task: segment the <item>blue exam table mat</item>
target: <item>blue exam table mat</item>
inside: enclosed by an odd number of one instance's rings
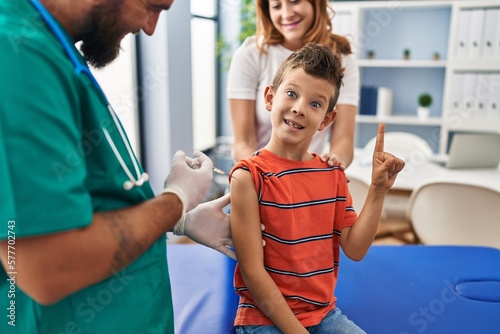
[[[500,334],[500,250],[486,247],[454,246],[377,246],[371,247],[365,258],[359,262],[352,261],[342,254],[339,270],[339,280],[336,291],[338,308],[368,333],[381,334],[406,334],[410,333],[443,334],[451,333],[484,334]],[[213,250],[201,245],[169,244],[167,250],[174,305],[175,326],[177,334],[190,334],[194,333],[213,334],[234,333],[232,325],[236,311],[238,299],[232,287],[234,266],[236,262]]]

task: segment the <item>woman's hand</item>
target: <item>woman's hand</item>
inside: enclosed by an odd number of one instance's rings
[[[345,170],[346,166],[346,163],[342,160],[341,159],[338,154],[334,153],[325,153],[321,156],[321,160],[324,162],[328,162],[326,163],[330,166],[332,166],[338,162],[341,170]]]

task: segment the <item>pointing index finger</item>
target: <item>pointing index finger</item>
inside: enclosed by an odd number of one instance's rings
[[[378,153],[383,153],[384,151],[384,140],[385,124],[381,122],[378,126],[378,130],[376,140],[374,151],[374,155],[376,155]]]

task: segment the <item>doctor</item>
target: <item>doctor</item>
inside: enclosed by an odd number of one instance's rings
[[[0,0],[0,221],[0,333],[174,333],[172,303],[166,256],[166,232],[172,230],[232,257],[228,216],[221,211],[228,202],[228,197],[199,205],[208,191],[212,180],[212,161],[199,151],[191,158],[180,152],[175,154],[162,194],[155,196],[148,182],[148,177],[135,158],[121,126],[102,91],[86,66],[103,67],[118,56],[121,39],[128,33],[142,31],[153,35],[160,13],[172,5],[172,0]],[[80,40],[83,58],[73,44]]]

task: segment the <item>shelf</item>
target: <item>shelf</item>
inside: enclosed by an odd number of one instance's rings
[[[359,123],[370,123],[375,124],[380,122],[384,122],[386,124],[410,125],[413,126],[441,126],[442,119],[438,117],[431,117],[425,120],[421,120],[414,116],[391,116],[381,117],[365,115],[357,115],[355,120]]]
[[[333,1],[332,5],[335,9],[339,4],[346,5],[356,5],[361,6],[365,9],[383,9],[395,13],[407,8],[437,8],[441,7],[446,8],[450,7],[450,1],[421,1],[423,0],[415,1],[402,2],[400,1],[396,2],[384,1],[372,1],[368,2],[366,1]]]
[[[392,131],[404,131],[413,133],[433,143],[433,151],[444,154],[449,146],[450,132],[500,132],[500,111],[485,113],[476,112],[465,115],[455,115],[451,110],[440,110],[444,106],[450,106],[457,102],[461,105],[472,99],[498,106],[500,65],[496,49],[485,52],[470,52],[459,45],[468,46],[472,41],[468,36],[472,34],[471,29],[484,33],[486,24],[493,27],[489,32],[498,27],[498,18],[491,13],[500,8],[499,0],[476,0],[416,1],[363,1],[337,2],[332,3],[334,9],[344,9],[342,18],[337,21],[338,31],[352,39],[358,59],[361,86],[384,87],[392,90],[392,114],[383,118],[376,115],[357,115],[356,122],[360,130],[356,132],[356,145],[362,146],[374,136],[377,122],[385,122]],[[416,115],[418,95],[426,91],[432,95],[434,108],[430,118],[425,120],[419,120]],[[411,58],[407,60],[403,59],[403,51],[407,49],[411,50]],[[493,41],[496,48],[498,44],[497,37],[488,37]],[[368,52],[374,52],[375,58],[367,59]],[[440,55],[439,61],[431,58],[436,52]],[[465,15],[465,11],[470,11],[469,16]],[[481,12],[488,10],[489,14]]]
[[[457,60],[449,61],[449,67],[456,71],[500,71],[500,61],[496,59],[463,59]]]
[[[358,62],[359,67],[368,67],[391,68],[446,68],[446,61],[426,60],[395,60],[359,59]]]
[[[500,118],[492,119],[477,119],[471,118],[473,119],[462,119],[454,120],[454,124],[449,125],[448,129],[452,131],[464,131],[489,132],[500,133]]]

